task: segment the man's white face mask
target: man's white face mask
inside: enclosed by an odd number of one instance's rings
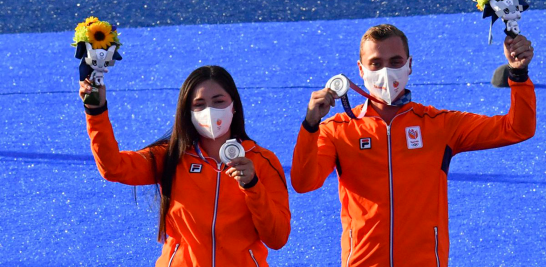
[[[200,135],[213,140],[225,134],[229,129],[232,121],[233,115],[233,101],[229,106],[223,109],[208,107],[200,111],[191,111],[191,119],[194,126]]]
[[[409,57],[405,65],[400,68],[396,69],[385,67],[376,71],[368,70],[361,62],[361,66],[363,71],[363,78],[365,86],[372,95],[382,98],[389,106],[401,94],[404,92],[409,78],[410,70],[409,63],[412,57]]]

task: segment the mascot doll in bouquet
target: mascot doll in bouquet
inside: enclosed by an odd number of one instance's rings
[[[524,0],[474,0],[477,4],[479,10],[483,11],[483,18],[491,17],[490,29],[489,32],[488,43],[492,44],[492,29],[494,22],[500,18],[505,24],[505,34],[514,39],[520,32],[520,28],[518,22],[521,18],[522,12],[529,8],[529,4]],[[509,87],[508,82],[508,75],[509,67],[507,63],[498,67],[494,73],[491,82],[495,87]]]
[[[119,41],[116,25],[112,26],[107,22],[98,20],[96,17],[88,17],[85,22],[79,23],[75,30],[74,42],[72,45],[76,47],[75,58],[81,59],[79,67],[79,76],[80,82],[88,78],[92,85],[92,92],[84,97],[84,104],[98,105],[100,100],[98,88],[104,85],[104,73],[108,72],[108,68],[114,66],[116,60],[121,60],[122,58],[118,51],[121,44]]]

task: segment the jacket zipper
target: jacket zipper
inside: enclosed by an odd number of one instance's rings
[[[351,258],[353,250],[353,242],[352,229],[349,230],[350,244],[350,250],[349,254],[347,258],[347,262],[346,266],[349,267],[349,262]]]
[[[387,125],[388,148],[388,153],[389,175],[389,179],[390,213],[390,230],[389,234],[390,238],[389,242],[390,242],[389,252],[390,256],[390,267],[393,267],[393,232],[394,214],[393,191],[393,187],[392,166],[391,143],[391,138],[390,125],[391,124]],[[392,125],[392,122],[394,118],[390,121]]]
[[[214,267],[215,265],[215,251],[216,247],[215,230],[215,226],[217,215],[218,202],[219,194],[220,178],[221,172],[218,172],[217,175],[216,192],[215,199],[215,203],[213,216],[212,229],[212,266]],[[220,169],[221,165],[221,163],[217,163],[217,168]]]
[[[437,267],[440,267],[440,262],[438,252],[438,227],[434,227],[435,239],[435,252]]]
[[[255,258],[253,253],[252,250],[249,249],[249,252],[252,259],[256,265],[258,267],[259,267],[259,265],[256,259]]]
[[[179,244],[176,244],[175,249],[171,257],[169,262],[168,267],[171,267],[173,260],[177,251],[179,247]]]
[[[391,126],[394,120],[397,117],[406,113],[412,110],[412,108],[408,109],[408,110],[398,114],[394,116],[391,120],[389,124],[388,124],[383,120],[387,128],[388,149],[389,177],[389,182],[390,204],[390,241],[389,239],[390,245],[389,249],[390,259],[390,267],[394,267],[393,259],[394,261],[393,252],[393,243],[394,239],[393,235],[394,223],[394,211],[393,190],[393,186],[392,163],[391,130]]]

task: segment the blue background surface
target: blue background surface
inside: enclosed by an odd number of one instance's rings
[[[109,4],[97,1],[87,4],[76,16],[72,8],[78,1],[66,1],[49,3],[1,1],[0,44],[0,188],[0,266],[152,266],[159,255],[161,245],[156,242],[157,209],[153,187],[137,187],[137,205],[133,197],[133,187],[107,182],[100,177],[90,152],[82,105],[77,94],[78,86],[77,60],[73,58],[72,29],[80,20],[91,14],[101,14],[101,20],[128,22],[119,26],[123,58],[106,76],[110,115],[120,148],[124,150],[138,149],[158,138],[172,126],[179,87],[193,69],[209,63],[224,66],[233,76],[242,94],[249,135],[260,144],[277,154],[289,179],[292,151],[311,92],[320,89],[332,75],[343,73],[362,86],[356,65],[360,38],[368,27],[382,23],[392,23],[408,34],[414,69],[407,87],[413,91],[413,100],[428,105],[489,115],[507,114],[511,91],[492,87],[489,82],[493,69],[506,62],[502,52],[503,26],[499,22],[493,26],[494,43],[487,46],[489,21],[481,19],[481,13],[463,13],[475,8],[471,1],[460,2],[472,8],[456,10],[440,10],[430,3],[418,2],[421,8],[403,13],[403,1],[381,8],[358,9],[343,1],[321,2],[336,10],[348,11],[305,18],[279,11],[277,18],[254,24],[257,9],[270,12],[295,8],[283,2],[251,2],[244,11],[238,1],[208,5],[213,10],[226,10],[243,18],[226,22],[222,17],[208,16],[205,24],[198,20],[199,12],[182,12],[192,18],[184,25],[146,27],[177,12],[165,1],[147,14],[143,9],[120,8],[117,15],[108,16]],[[451,243],[450,266],[546,266],[546,130],[544,105],[546,82],[545,59],[546,35],[543,29],[546,11],[538,9],[531,3],[531,10],[524,13],[520,28],[535,45],[535,57],[530,67],[530,76],[537,88],[537,133],[531,140],[504,148],[460,154],[453,159],[449,173],[450,231]],[[271,251],[269,261],[272,266],[340,266],[340,229],[337,178],[332,174],[321,189],[305,194],[297,194],[290,188],[292,231],[288,244],[280,251]],[[355,105],[365,99],[351,92],[350,99]],[[313,7],[312,2],[300,2],[303,9]],[[339,104],[330,113],[343,112]],[[142,1],[134,1],[135,5],[152,5]],[[42,12],[53,8],[59,12]],[[374,18],[379,10],[383,16]]]

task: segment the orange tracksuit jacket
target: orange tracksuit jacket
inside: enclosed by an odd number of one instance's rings
[[[173,183],[170,207],[167,217],[167,237],[162,253],[155,265],[164,267],[171,266],[266,266],[267,249],[264,244],[273,249],[280,249],[287,241],[290,230],[290,216],[288,194],[283,169],[277,158],[272,152],[260,147],[254,141],[244,141],[242,144],[246,151],[246,157],[253,161],[258,180],[255,185],[247,189],[240,187],[237,181],[224,173],[225,166],[193,149],[186,152],[177,168]],[[147,149],[135,152],[131,151],[119,152],[107,111],[97,115],[86,115],[88,132],[91,139],[92,152],[101,175],[107,180],[130,185],[147,185],[155,183]],[[161,168],[166,146],[154,148],[153,152]]]
[[[339,195],[342,207],[341,216],[343,231],[341,240],[342,252],[342,266],[384,266],[408,267],[447,266],[449,250],[448,219],[447,174],[451,157],[460,152],[505,146],[523,141],[533,136],[536,128],[535,94],[532,82],[527,78],[527,82],[511,82],[511,107],[508,115],[491,117],[463,112],[440,110],[415,103],[409,103],[403,106],[388,126],[372,108],[368,106],[364,118],[350,119],[345,113],[336,115],[323,122],[315,129],[304,122],[300,130],[294,153],[291,175],[291,182],[296,191],[301,193],[314,190],[322,186],[327,176],[336,168],[339,180]],[[353,109],[354,114],[361,114],[364,104]]]

